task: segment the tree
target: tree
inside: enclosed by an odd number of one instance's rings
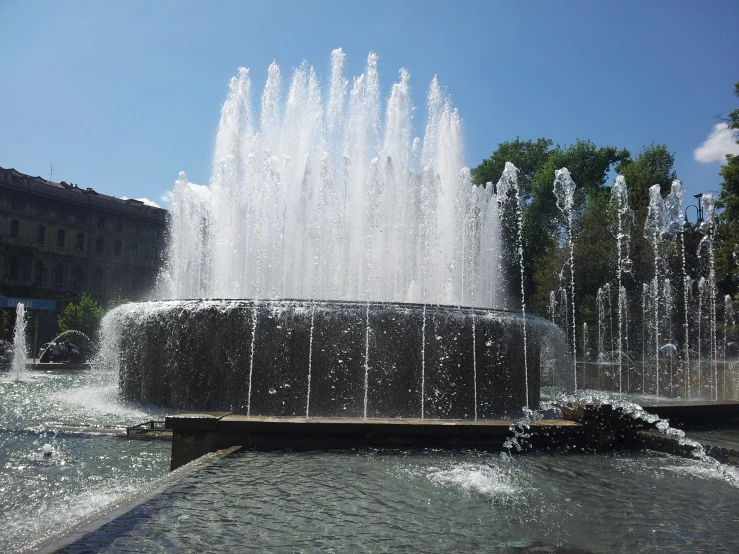
[[[70,303],[65,309],[58,319],[59,328],[63,332],[71,330],[76,330],[84,333],[87,337],[92,338],[99,328],[100,322],[104,314],[103,308],[87,294],[83,294],[78,304]]]
[[[4,339],[8,338],[8,334],[10,327],[10,319],[8,314],[9,310],[4,309],[0,309],[0,339]]]
[[[727,163],[719,173],[723,180],[721,184],[722,188],[719,198],[724,209],[722,216],[723,220],[729,223],[739,225],[739,156],[728,154],[726,157]],[[739,109],[735,109],[729,116],[729,127],[735,130],[739,130]],[[735,85],[735,94],[739,97],[739,81]]]
[[[653,144],[643,147],[635,159],[627,158],[616,165],[615,171],[624,176],[628,187],[630,208],[636,213],[644,212],[645,217],[649,202],[649,188],[655,184],[659,184],[662,195],[669,193],[672,181],[678,178],[673,168],[675,159],[673,153],[669,152],[666,145],[661,144],[657,145]],[[640,220],[637,214],[636,221]]]
[[[121,305],[128,303],[129,301],[127,298],[123,297],[119,294],[114,298],[108,301],[107,308],[108,312],[109,311]]]
[[[526,256],[524,269],[526,295],[534,301],[533,306],[535,313],[545,313],[549,295],[540,288],[537,295],[537,280],[534,275],[541,269],[546,267],[553,268],[551,261],[547,259],[559,245],[559,215],[553,190],[556,169],[567,167],[577,186],[575,209],[579,212],[589,196],[596,193],[602,189],[612,166],[629,159],[629,151],[613,147],[598,147],[590,141],[578,139],[574,145],[552,147],[551,139],[540,138],[535,141],[522,141],[517,137],[514,141],[501,143],[491,156],[473,170],[474,181],[497,183],[507,160],[518,167],[523,209],[523,239]],[[514,275],[513,268],[517,263],[515,253],[515,230],[504,222],[502,232],[504,247],[504,267],[508,275]],[[509,285],[511,291],[516,287]]]
[[[720,293],[734,295],[737,291],[737,285],[736,272],[739,254],[737,244],[739,240],[739,157],[730,154],[726,156],[727,164],[720,170],[719,174],[723,179],[719,196],[719,205],[724,208],[720,216],[717,231],[719,245],[716,254],[716,270]],[[735,109],[729,116],[728,124],[731,129],[739,130],[739,109]],[[736,95],[739,96],[739,81],[734,86]]]
[[[517,136],[514,141],[499,143],[498,148],[492,153],[490,158],[484,159],[481,164],[472,170],[473,183],[484,185],[490,181],[494,186],[502,175],[506,162],[512,162],[519,170],[518,181],[525,201],[531,193],[531,181],[536,173],[548,159],[551,151],[552,139],[540,138],[535,141],[530,140],[522,141]]]

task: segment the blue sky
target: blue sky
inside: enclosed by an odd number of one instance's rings
[[[414,105],[424,107],[427,86],[435,74],[464,119],[467,164],[474,167],[502,141],[543,136],[565,145],[583,137],[601,145],[625,146],[635,154],[645,143],[665,143],[676,156],[676,168],[689,192],[718,190],[720,162],[698,162],[694,154],[724,115],[739,106],[732,87],[739,78],[739,34],[733,32],[739,20],[739,4],[736,0],[623,2],[561,1],[494,2],[336,1],[307,2],[65,1],[0,0],[0,165],[47,178],[52,163],[55,178],[117,196],[145,197],[158,202],[183,169],[192,182],[207,183],[219,114],[229,80],[240,66],[250,67],[256,96],[262,91],[268,65],[275,59],[286,76],[305,59],[314,66],[325,84],[329,80],[329,52],[340,46],[347,55],[346,77],[361,74],[369,51],[379,54],[380,79],[385,99],[402,66],[410,71]],[[701,158],[715,158],[723,143],[719,132]],[[414,121],[420,133],[426,121]]]

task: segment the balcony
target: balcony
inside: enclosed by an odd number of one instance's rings
[[[7,276],[2,276],[2,283],[9,285],[25,287],[33,287],[31,280]]]

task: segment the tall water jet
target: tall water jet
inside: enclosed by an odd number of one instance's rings
[[[569,171],[565,167],[555,171],[554,191],[557,207],[563,215],[566,223],[565,227],[566,229],[569,251],[570,289],[572,316],[571,322],[572,328],[572,352],[573,364],[577,354],[576,325],[575,281],[574,246],[572,224],[573,226],[573,219],[574,195],[576,186],[570,175]]]
[[[684,362],[685,382],[685,394],[686,398],[691,398],[690,355],[690,350],[689,346],[690,342],[689,325],[689,309],[692,298],[693,288],[693,280],[686,274],[685,263],[684,232],[681,233],[682,241],[683,270],[684,278],[684,283],[683,287],[684,295],[683,299],[685,314],[683,326],[684,326],[685,358]]]
[[[25,310],[24,304],[19,302],[16,308],[16,317],[13,346],[14,344],[14,352],[12,364],[12,373],[13,379],[17,381],[22,380],[26,377],[26,371],[25,366],[27,355],[26,337],[25,336],[26,331]]]
[[[630,251],[630,209],[628,203],[628,195],[626,183],[623,176],[619,174],[611,190],[611,199],[615,206],[617,221],[616,237],[617,253],[617,279],[619,295],[618,302],[618,353],[619,375],[619,392],[622,392],[622,364],[624,337],[628,335],[627,318],[623,318],[626,310],[626,295],[621,293],[623,288],[622,283],[623,275],[630,272],[631,268]]]
[[[683,323],[684,335],[684,349],[683,372],[685,377],[686,387],[686,397],[690,397],[690,355],[689,302],[692,289],[692,281],[688,275],[686,262],[685,247],[685,232],[687,222],[682,208],[686,192],[680,180],[673,180],[671,187],[671,203],[673,216],[671,219],[672,225],[678,227],[677,231],[680,236],[681,265],[683,286],[683,301],[684,319]]]
[[[599,334],[599,360],[604,361],[612,360],[613,348],[612,310],[611,307],[611,283],[607,283],[599,288],[596,297],[596,305],[598,314]]]
[[[660,337],[659,314],[660,284],[661,268],[660,243],[665,223],[664,206],[660,190],[660,185],[653,185],[649,190],[650,195],[648,213],[645,223],[644,236],[651,242],[654,255],[654,275],[652,283],[654,334],[655,369],[656,383],[656,393],[659,397],[660,386],[659,381]]]
[[[556,295],[555,291],[551,290],[549,294],[549,304],[548,311],[551,322],[556,324],[557,304]]]
[[[699,259],[703,250],[707,250],[708,260],[708,278],[706,282],[706,291],[709,296],[708,300],[709,316],[709,354],[712,368],[711,391],[711,398],[718,399],[717,379],[718,375],[717,358],[717,338],[716,327],[717,323],[716,304],[717,291],[715,273],[715,248],[714,244],[715,222],[715,200],[712,195],[706,194],[701,198],[705,209],[706,218],[699,227],[700,232],[704,235],[699,243],[697,255]]]
[[[518,170],[512,163],[506,162],[504,171],[496,187],[496,191],[502,218],[511,209],[510,205],[513,204],[513,216],[516,222],[517,234],[517,242],[516,249],[520,272],[521,311],[522,315],[523,343],[525,371],[526,379],[525,383],[527,400],[529,387],[528,382],[526,311],[525,284],[523,242],[523,218],[521,208],[521,202],[517,176]],[[525,408],[529,408],[528,402]]]
[[[629,343],[628,339],[629,319],[629,313],[627,292],[625,287],[621,285],[619,295],[619,313],[622,320],[622,326],[620,323],[619,327],[624,329],[623,335],[619,339],[619,344],[625,346],[624,350],[628,353]],[[626,390],[630,392],[630,371],[627,369],[627,379]],[[619,354],[619,375],[621,375],[622,354]]]
[[[729,329],[734,327],[734,319],[733,300],[731,295],[724,295],[724,328],[723,351],[723,360],[724,364],[723,375],[723,386],[722,386],[724,398],[725,400],[727,391],[726,386],[726,380],[727,368],[726,364],[727,360],[727,351],[729,348],[729,341],[728,337]]]
[[[698,317],[697,342],[698,346],[697,353],[698,381],[698,396],[701,397],[703,392],[702,373],[702,351],[704,322],[703,321],[705,316],[704,311],[705,301],[705,297],[707,293],[707,282],[704,276],[698,280]]]
[[[686,192],[680,180],[673,180],[670,192],[664,200],[665,224],[664,235],[675,238],[680,234],[680,241],[682,280],[683,288],[685,285],[685,280],[687,273],[685,255],[685,218],[683,208]],[[689,335],[688,322],[687,291],[683,290],[684,324],[683,322],[685,348],[684,359],[682,363],[683,375],[686,376],[690,358],[688,345]],[[671,302],[668,311],[670,319],[674,308],[673,294],[672,290],[668,298],[666,294],[666,302]],[[668,335],[672,336],[671,319]],[[672,358],[670,358],[670,369],[672,378]],[[671,381],[671,395],[673,394]]]
[[[648,283],[642,283],[642,326],[641,324],[642,333],[642,393],[646,395],[646,362],[647,358],[646,354],[646,350],[649,334],[649,292],[650,288]]]
[[[668,341],[672,341],[672,318],[674,306],[674,295],[672,282],[669,278],[665,278],[663,283],[664,311],[663,315],[664,319],[664,323],[662,327],[665,331]],[[673,356],[669,355],[667,359],[670,375],[670,383],[669,396],[672,396],[673,392]]]

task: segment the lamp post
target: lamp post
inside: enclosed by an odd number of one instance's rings
[[[688,205],[685,209],[684,214],[685,212],[685,220],[688,221],[688,211],[690,207],[695,208],[697,218],[696,225],[700,225],[703,221],[703,214],[702,201],[703,193],[697,193],[692,196],[697,199],[698,205]]]

